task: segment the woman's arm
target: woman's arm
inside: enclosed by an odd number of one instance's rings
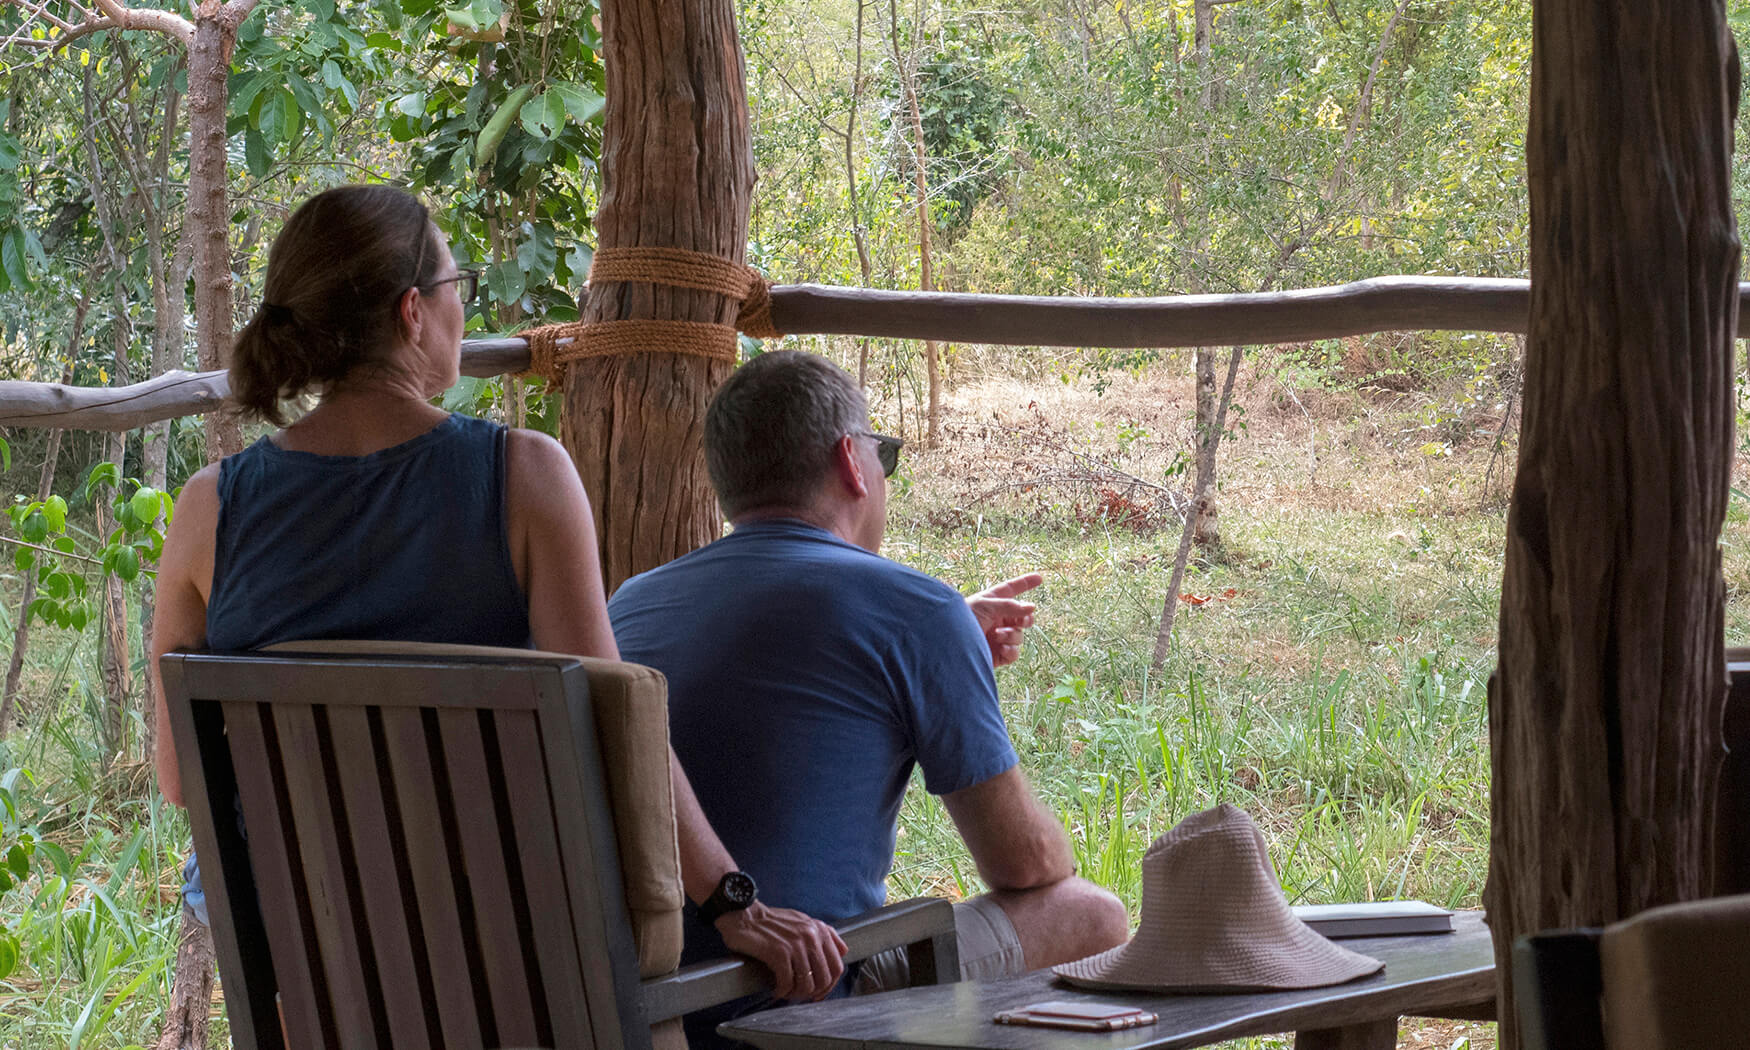
[[[158,566],[149,657],[155,670],[162,655],[174,649],[203,645],[206,634],[206,607],[211,585],[217,515],[217,466],[210,466],[189,479],[177,500]],[[155,721],[154,762],[161,792],[167,801],[180,806],[184,804],[173,734],[160,673],[150,675],[154,693]]]
[[[615,659],[618,655],[607,613],[595,528],[589,502],[569,455],[557,442],[537,432],[512,430],[507,453],[508,526],[513,563],[528,597],[531,632],[535,646],[544,650]],[[829,993],[843,973],[845,945],[833,928],[794,910],[767,907],[757,902],[747,910],[722,916],[716,923],[728,949],[762,961],[773,972],[775,993],[781,998],[818,999]],[[738,867],[701,812],[695,795],[671,748],[669,753],[684,889],[695,904],[705,901],[725,874]]]

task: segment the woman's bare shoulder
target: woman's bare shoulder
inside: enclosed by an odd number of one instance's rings
[[[176,496],[175,511],[178,518],[188,512],[196,516],[215,513],[218,505],[218,492],[221,464],[215,463],[203,468],[188,478]]]
[[[580,487],[575,465],[566,449],[556,440],[541,432],[524,429],[512,429],[508,431],[507,452],[508,483],[513,500],[522,499],[545,502],[566,494],[574,487]]]

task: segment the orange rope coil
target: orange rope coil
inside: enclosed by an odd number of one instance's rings
[[[537,327],[522,333],[530,348],[530,367],[522,374],[545,377],[551,390],[562,381],[566,365],[578,359],[646,352],[666,352],[735,362],[739,357],[738,330],[758,339],[782,337],[771,317],[770,281],[753,268],[710,254],[669,247],[624,247],[599,250],[591,263],[590,282],[641,282],[708,292],[741,302],[735,325],[673,320],[630,320],[562,323]]]

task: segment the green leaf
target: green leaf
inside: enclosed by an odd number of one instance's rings
[[[302,115],[313,117],[320,113],[322,106],[313,88],[303,78],[296,76],[289,76],[286,81],[286,85]]]
[[[443,13],[449,22],[460,27],[472,30],[477,30],[481,28],[481,24],[477,21],[471,7],[459,7],[457,8],[446,8]]]
[[[4,238],[0,240],[0,265],[13,286],[22,289],[29,289],[33,287],[25,262],[26,249],[22,230],[15,226],[7,230]]]
[[[258,129],[251,127],[244,130],[245,157],[247,168],[252,177],[263,178],[272,170],[272,157],[263,135]]]
[[[487,285],[498,303],[507,304],[515,302],[521,298],[525,289],[525,281],[522,268],[508,261],[500,261],[489,266],[486,273]]]
[[[119,481],[119,470],[115,463],[104,461],[95,465],[89,473],[84,486],[85,497],[90,498],[92,490],[101,485],[116,485]]]
[[[512,122],[533,91],[532,85],[523,85],[512,92],[487,122],[480,133],[475,146],[475,173],[485,171],[489,166]]]
[[[53,572],[45,575],[41,582],[44,592],[48,597],[58,600],[70,597],[71,588],[68,576],[63,572]]]
[[[138,553],[133,547],[122,547],[117,550],[114,560],[116,573],[123,581],[132,582],[139,576],[140,566]]]
[[[605,98],[586,86],[565,82],[552,84],[549,89],[550,93],[558,95],[571,118],[581,124],[586,123],[600,114],[605,104]]]
[[[548,140],[562,128],[565,118],[565,105],[556,93],[547,91],[525,103],[519,111],[520,124],[532,136]]]
[[[304,111],[300,106],[297,99],[289,88],[282,88],[270,105],[276,105],[278,111],[276,127],[278,142],[289,143],[296,139],[302,127]]]
[[[68,624],[74,631],[83,631],[89,621],[89,612],[83,605],[73,607],[68,616]]]
[[[56,550],[62,553],[71,554],[76,552],[76,543],[72,537],[62,536],[52,540],[51,546]]]
[[[48,268],[48,259],[36,234],[30,229],[23,230],[26,251],[31,261],[40,270],[45,272]]]
[[[0,439],[0,472],[10,471],[11,465],[11,456],[9,444],[4,439]]]
[[[146,526],[150,526],[155,520],[160,508],[159,491],[149,486],[143,486],[130,498],[130,506],[135,516]]]
[[[16,878],[21,880],[28,874],[29,868],[30,852],[22,842],[13,845],[7,853],[6,860],[6,868]]]
[[[0,927],[0,980],[8,977],[16,970],[21,954],[21,944],[15,935],[9,930]]]
[[[543,225],[535,228],[530,236],[517,246],[517,261],[527,276],[527,283],[542,284],[550,277],[557,262],[557,251],[554,232],[551,227]]]
[[[61,496],[50,496],[44,503],[42,509],[51,531],[58,533],[64,531],[67,511],[66,501]]]
[[[28,514],[18,526],[21,537],[28,543],[39,544],[44,542],[47,538],[49,529],[47,520],[44,514],[39,510]]]
[[[425,108],[426,96],[423,90],[408,93],[403,95],[395,101],[394,108],[399,112],[407,116],[417,118],[423,115]]]
[[[245,115],[253,112],[253,104],[260,93],[274,78],[271,72],[263,71],[238,77],[228,97],[228,109],[232,115]]]
[[[15,567],[21,572],[29,571],[34,566],[36,555],[31,548],[20,547],[15,550],[13,559]]]
[[[8,136],[0,135],[0,170],[12,171],[18,169],[20,162],[19,146],[16,140]]]

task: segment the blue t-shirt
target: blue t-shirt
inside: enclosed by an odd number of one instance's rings
[[[710,822],[740,866],[754,876],[763,902],[834,922],[882,905],[894,850],[897,815],[914,763],[931,793],[944,794],[977,785],[1018,762],[1000,712],[988,647],[962,596],[938,580],[864,550],[804,522],[780,518],[741,525],[731,535],[623,584],[608,606],[621,658],[654,667],[668,676],[672,744]],[[693,923],[687,929],[687,958],[696,959],[722,951],[714,929]]]

